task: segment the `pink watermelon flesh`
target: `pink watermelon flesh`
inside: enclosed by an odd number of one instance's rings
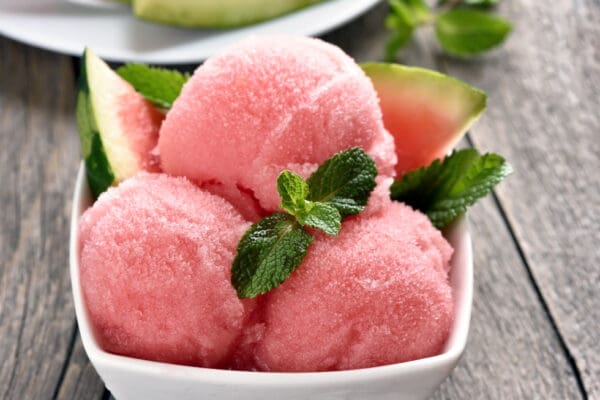
[[[414,103],[409,96],[405,97],[392,93],[385,93],[381,95],[382,100],[381,107],[385,127],[394,137],[396,144],[396,152],[398,159],[396,166],[396,173],[398,177],[403,173],[429,164],[436,159],[444,157],[462,135],[456,132],[457,125],[450,117],[441,113],[432,105]]]
[[[138,163],[139,169],[151,172],[159,172],[161,169],[157,149],[159,130],[165,115],[154,107],[131,87],[119,97],[117,106],[119,121],[128,143],[129,149],[138,156]]]
[[[393,64],[377,63],[368,63],[361,66],[371,79],[379,96],[384,125],[394,138],[398,160],[396,166],[396,176],[401,177],[402,173],[428,165],[436,159],[444,157],[456,144],[468,129],[478,118],[485,108],[486,102],[485,93],[451,77],[430,70]]]

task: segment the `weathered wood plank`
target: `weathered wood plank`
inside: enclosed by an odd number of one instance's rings
[[[446,399],[515,398],[582,398],[572,368],[569,364],[567,355],[561,345],[561,339],[554,330],[550,320],[529,278],[527,266],[522,260],[494,199],[490,198],[474,207],[470,213],[474,244],[474,260],[476,268],[474,308],[470,338],[466,354],[451,377],[438,391],[435,398]],[[327,39],[340,45],[359,61],[381,59],[386,35],[382,27],[386,6],[382,5],[353,25],[328,35]],[[414,43],[403,51],[401,59],[403,63],[428,67],[439,67],[440,55],[429,31],[417,33]],[[478,61],[483,71],[496,69],[494,62]],[[495,107],[493,101],[496,95],[491,87],[487,89],[492,100],[491,108]],[[471,81],[469,74],[464,74],[463,79]],[[491,145],[490,149],[503,151]],[[477,125],[475,135],[479,134]],[[360,36],[361,40],[352,39]]]
[[[104,385],[89,361],[80,338],[78,334],[64,377],[62,384],[56,398],[59,400],[101,400],[105,390]]]
[[[27,47],[0,37],[0,220],[0,361],[0,399],[39,399],[51,397],[59,381],[74,327],[73,309],[69,284],[67,244],[72,187],[79,156],[77,137],[73,122],[73,77],[70,59]]]
[[[502,50],[479,62],[467,63],[444,57],[440,58],[442,67],[454,75],[467,79],[491,93],[488,115],[477,127],[472,139],[478,147],[494,150],[506,155],[517,171],[498,191],[498,196],[537,285],[576,365],[580,379],[590,398],[600,400],[600,289],[600,179],[598,173],[600,169],[600,2],[560,0],[551,4],[530,0],[503,1],[500,11],[515,22],[515,32]]]
[[[582,398],[571,368],[557,336],[533,288],[527,272],[495,203],[491,197],[474,206],[470,213],[471,231],[473,239],[475,274],[475,291],[472,322],[467,350],[463,359],[449,380],[440,389],[434,398],[441,399],[533,399],[573,399]]]

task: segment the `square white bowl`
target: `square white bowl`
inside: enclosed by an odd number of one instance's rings
[[[462,217],[444,232],[455,251],[451,263],[450,280],[454,295],[455,317],[451,332],[442,354],[435,356],[408,362],[363,369],[329,372],[297,373],[276,373],[222,370],[176,365],[121,356],[103,351],[96,341],[82,295],[79,277],[79,251],[78,224],[80,216],[93,203],[87,182],[83,162],[78,171],[73,202],[70,243],[70,273],[77,320],[84,348],[91,362],[113,396],[119,400],[189,400],[193,399],[252,400],[284,399],[289,400],[381,400],[428,399],[451,372],[458,362],[466,345],[471,314],[473,283],[472,251],[467,219]]]

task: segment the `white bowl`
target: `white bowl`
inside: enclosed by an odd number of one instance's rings
[[[274,373],[224,370],[183,366],[149,361],[116,355],[103,351],[95,339],[80,287],[79,270],[78,222],[81,215],[93,202],[85,176],[85,169],[82,163],[78,173],[73,203],[70,244],[70,271],[76,314],[80,333],[85,350],[91,362],[113,396],[119,400],[186,400],[190,399],[249,400],[283,399],[290,400],[332,400],[337,399],[352,400],[391,399],[395,400],[428,398],[452,371],[462,354],[466,344],[470,319],[473,287],[472,252],[467,220],[463,217],[447,230],[446,236],[455,250],[451,268],[450,279],[454,294],[456,317],[448,340],[442,354],[433,357],[402,363],[370,368],[344,371],[304,373]]]

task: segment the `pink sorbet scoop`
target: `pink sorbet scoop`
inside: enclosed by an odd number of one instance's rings
[[[288,280],[265,296],[261,308],[253,317],[253,325],[247,329],[236,357],[236,368],[296,372],[338,370],[370,367],[407,361],[439,354],[445,344],[453,319],[453,301],[448,279],[448,267],[452,249],[438,230],[431,225],[426,216],[403,204],[388,202],[378,214],[349,218],[343,225],[338,237],[319,235],[310,247],[306,258]]]
[[[80,264],[81,284],[85,300],[100,346],[108,352],[152,360],[207,367],[221,367],[227,365],[236,341],[239,337],[249,308],[253,307],[254,301],[240,301],[230,282],[230,269],[238,240],[249,225],[232,206],[222,199],[198,188],[184,178],[169,177],[165,175],[142,173],[105,192],[80,220]]]
[[[163,170],[169,174],[185,176],[203,185],[217,188],[219,194],[233,194],[228,199],[244,210],[252,210],[253,206],[241,205],[240,201],[255,201],[265,211],[276,210],[280,202],[276,189],[276,177],[285,168],[307,177],[322,162],[337,152],[356,146],[362,147],[376,160],[380,175],[393,176],[396,160],[393,139],[383,126],[377,95],[371,82],[353,60],[338,48],[317,39],[289,36],[257,36],[244,40],[214,56],[198,68],[167,115],[160,132],[159,149]],[[244,199],[234,193],[244,193]]]

